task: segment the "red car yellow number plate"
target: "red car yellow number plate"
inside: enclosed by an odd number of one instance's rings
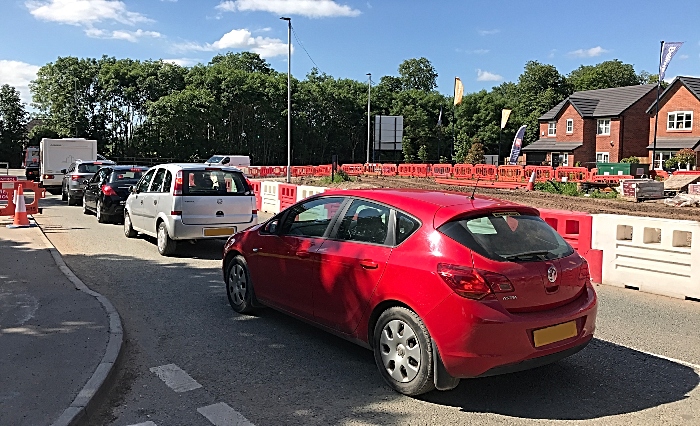
[[[577,336],[578,333],[575,320],[569,322],[549,327],[533,331],[533,335],[535,347],[539,347]]]

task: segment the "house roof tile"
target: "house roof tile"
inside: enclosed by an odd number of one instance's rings
[[[541,121],[551,120],[557,117],[567,103],[571,103],[580,115],[584,118],[611,117],[619,116],[626,110],[657,86],[652,84],[646,85],[640,85],[584,91],[576,92],[563,101],[539,118]]]

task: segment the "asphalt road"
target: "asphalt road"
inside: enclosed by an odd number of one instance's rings
[[[99,225],[94,216],[84,216],[80,207],[66,207],[54,195],[41,202],[45,212],[35,217],[68,264],[86,284],[109,298],[121,314],[126,333],[125,357],[116,383],[93,424],[130,425],[180,425],[245,424],[244,418],[256,425],[456,425],[598,424],[603,425],[700,425],[700,332],[700,303],[673,299],[605,286],[597,287],[600,298],[597,337],[585,350],[556,364],[516,374],[464,381],[453,391],[430,393],[415,399],[398,395],[382,383],[370,352],[270,309],[263,310],[256,316],[236,315],[228,305],[220,270],[221,242],[209,241],[183,245],[176,258],[160,257],[151,238],[125,239],[120,225]],[[158,374],[173,370],[187,372],[162,380]]]

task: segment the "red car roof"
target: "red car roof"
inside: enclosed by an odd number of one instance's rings
[[[476,195],[472,201],[470,193],[447,191],[439,191],[416,189],[400,189],[386,188],[384,189],[370,189],[332,190],[328,191],[323,195],[339,195],[365,198],[388,204],[418,217],[423,221],[433,221],[435,227],[456,216],[467,213],[489,212],[495,210],[514,210],[531,214],[538,214],[536,210],[530,207],[495,198]]]

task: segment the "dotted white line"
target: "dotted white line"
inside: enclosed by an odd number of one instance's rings
[[[184,371],[174,364],[169,364],[161,366],[150,368],[150,371],[156,374],[159,378],[165,382],[165,384],[176,392],[185,392],[203,387]]]
[[[224,403],[217,403],[204,407],[198,408],[197,411],[209,420],[214,426],[255,426],[246,419],[243,415]]]
[[[130,425],[127,426],[157,426],[156,423],[155,423],[151,421],[148,421],[146,422]]]

